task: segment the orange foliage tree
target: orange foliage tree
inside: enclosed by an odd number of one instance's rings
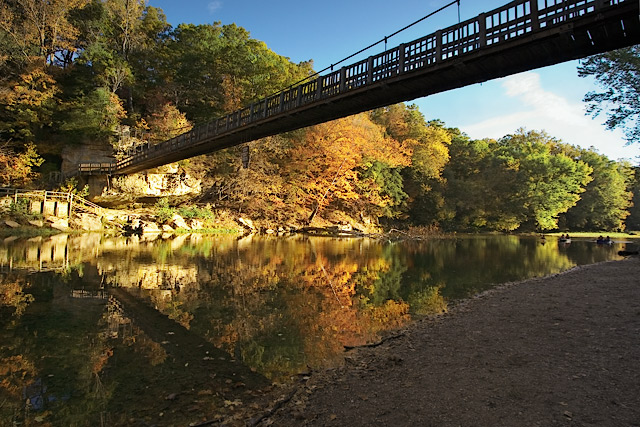
[[[16,152],[7,147],[0,147],[0,185],[8,187],[24,187],[33,181],[36,175],[32,169],[41,165],[44,161],[38,154],[35,147],[32,143],[28,143],[22,152]]]
[[[400,167],[409,165],[411,151],[407,146],[394,139],[385,136],[381,127],[373,123],[365,113],[353,116],[318,125],[308,129],[300,139],[294,141],[284,172],[288,183],[293,189],[292,193],[297,197],[296,204],[309,213],[329,206],[357,212],[363,210],[367,204],[380,205],[384,203],[379,187],[368,185],[365,191],[359,174],[367,164],[377,161],[392,167]]]

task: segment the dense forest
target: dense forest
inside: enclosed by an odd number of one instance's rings
[[[640,229],[640,212],[632,200],[640,200],[637,166],[609,159],[595,151],[565,144],[542,131],[519,129],[499,139],[472,140],[462,131],[435,119],[426,119],[414,105],[399,104],[249,143],[250,163],[242,165],[241,146],[178,163],[182,172],[198,178],[203,184],[199,202],[235,210],[271,224],[306,223],[314,218],[363,224],[414,225],[446,230],[475,231],[613,230]],[[249,31],[235,25],[169,25],[161,9],[147,6],[143,0],[0,0],[0,186],[43,187],[51,172],[60,171],[63,151],[90,143],[112,147],[116,157],[135,143],[156,143],[278,91],[313,74],[313,62],[294,63],[270,50],[263,42],[251,38]],[[598,93],[584,99],[592,103],[589,112],[598,114]],[[593,62],[587,62],[581,71],[585,75],[599,73]],[[113,182],[131,194],[125,177]],[[608,125],[615,127],[617,123],[612,117]],[[637,50],[630,51],[637,62]]]

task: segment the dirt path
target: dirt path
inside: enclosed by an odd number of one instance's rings
[[[604,263],[577,268],[555,276],[502,286],[458,306],[445,316],[421,321],[380,346],[349,352],[344,368],[313,374],[291,399],[261,425],[292,426],[591,426],[640,426],[640,260],[636,257],[624,261]]]

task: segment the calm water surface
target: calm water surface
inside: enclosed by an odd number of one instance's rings
[[[165,239],[108,238],[95,234],[23,240],[8,238],[0,246],[0,425],[30,425],[34,422],[57,425],[186,425],[211,419],[244,406],[265,386],[317,368],[329,366],[342,358],[345,346],[355,346],[377,341],[386,332],[405,325],[418,317],[445,311],[454,300],[470,296],[500,283],[556,273],[578,265],[614,259],[625,244],[602,246],[579,240],[567,245],[525,237],[509,236],[482,236],[447,238],[418,242],[383,242],[374,240],[295,237],[286,238],[186,235]]]

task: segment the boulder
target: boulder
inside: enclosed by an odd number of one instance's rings
[[[10,220],[5,220],[5,224],[9,227],[13,228],[17,228],[20,227],[20,224],[14,221]]]
[[[252,221],[249,219],[244,218],[240,217],[239,219],[238,217],[238,222],[246,228],[247,228],[252,231],[255,231],[255,227]]]
[[[104,210],[104,217],[107,221],[112,222],[128,222],[129,220],[129,215],[123,212],[116,211],[112,211]]]
[[[125,235],[131,236],[135,235],[152,234],[154,233],[159,234],[161,231],[157,224],[155,222],[147,221],[142,220],[138,218],[133,218],[130,223],[124,227]]]
[[[174,214],[169,222],[170,225],[177,229],[182,229],[189,230],[191,229],[189,225],[186,222],[183,217],[178,214]]]
[[[200,230],[203,228],[203,224],[202,221],[196,219],[192,219],[189,221],[189,225],[192,230]]]
[[[85,231],[97,231],[102,230],[103,226],[101,218],[91,214],[85,213],[81,213],[72,218],[72,224],[74,228],[81,229]]]
[[[66,218],[48,217],[46,221],[50,223],[50,227],[61,231],[68,231],[69,229],[69,220]]]
[[[29,220],[28,222],[29,224],[40,228],[44,226],[44,221],[40,220]]]
[[[174,231],[174,228],[167,224],[163,224],[162,227],[162,231],[165,232],[169,232],[169,233]]]
[[[157,224],[154,222],[141,221],[141,226],[142,232],[143,234],[152,233],[160,233],[161,231]]]
[[[160,232],[149,232],[139,237],[139,241],[147,243],[152,242],[156,240],[161,236]]]
[[[348,231],[353,231],[353,228],[351,224],[345,222],[341,222],[336,225],[336,228],[341,231],[345,231],[350,232]]]

